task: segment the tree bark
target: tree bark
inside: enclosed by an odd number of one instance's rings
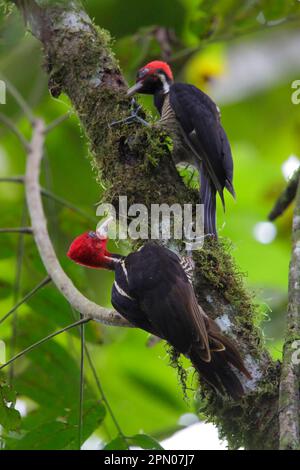
[[[138,126],[110,126],[111,122],[128,116],[130,103],[125,94],[127,86],[112,52],[108,33],[94,25],[78,2],[37,2],[33,0],[15,0],[31,31],[41,42],[45,57],[46,69],[49,79],[49,90],[55,97],[63,92],[69,96],[78,115],[90,146],[93,166],[97,169],[99,177],[107,189],[104,195],[105,202],[117,203],[119,195],[127,195],[128,204],[137,203],[145,204],[149,210],[152,203],[183,204],[197,201],[197,195],[184,185],[173,164],[167,138],[157,129]],[[277,449],[279,444],[278,417],[278,389],[280,366],[272,361],[263,343],[261,332],[255,325],[257,311],[251,297],[244,288],[242,278],[236,269],[228,248],[221,243],[211,242],[193,254],[196,268],[194,286],[199,302],[207,313],[217,320],[224,332],[236,340],[245,358],[246,365],[254,378],[249,382],[242,379],[246,392],[245,397],[238,403],[217,396],[202,384],[201,391],[202,398],[201,411],[218,426],[221,436],[227,439],[231,448],[243,447],[247,449]],[[174,247],[175,241],[170,239],[169,246]]]
[[[300,448],[299,433],[299,425],[300,413],[299,402],[300,350],[300,194],[299,171],[297,171],[292,180],[293,185],[296,185],[295,193],[296,199],[296,203],[294,211],[292,234],[293,243],[289,274],[289,298],[286,324],[285,342],[283,352],[283,361],[281,371],[279,403],[280,443],[280,450],[296,450]]]

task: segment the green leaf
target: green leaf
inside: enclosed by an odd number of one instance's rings
[[[28,419],[24,419],[25,428],[31,427],[33,428],[23,434],[23,438],[18,439],[7,438],[8,448],[12,450],[20,450],[24,449],[39,450],[49,450],[76,449],[78,438],[78,408],[76,407],[71,410],[69,409],[62,410],[62,413],[51,420],[47,421],[42,410],[38,410],[34,420]],[[103,405],[96,400],[89,400],[84,403],[83,426],[81,445],[101,423],[105,416],[105,409]]]
[[[130,438],[130,443],[131,445],[140,447],[143,449],[164,450],[162,446],[153,438],[152,437],[145,434],[137,434],[131,437]]]
[[[69,303],[65,300],[57,289],[48,285],[47,287],[41,290],[28,301],[27,303],[34,311],[42,316],[46,316],[49,326],[57,326],[62,327],[69,323],[73,323],[72,311]],[[98,343],[101,342],[101,337],[99,332],[99,328],[96,322],[92,322],[86,329],[86,341]],[[78,337],[78,330],[75,328],[70,330],[70,334]]]
[[[104,450],[128,450],[129,448],[129,447],[126,441],[122,436],[118,436],[118,437],[109,442],[103,449]]]
[[[15,403],[16,399],[16,395],[11,387],[4,383],[5,384],[0,384],[0,423],[6,431],[11,431],[16,430],[20,425],[21,417],[18,411],[13,407]]]
[[[12,294],[12,287],[10,283],[2,279],[0,279],[0,300],[5,298]]]
[[[71,335],[64,333],[58,337],[49,341],[33,350],[17,361],[16,367],[23,361],[29,362],[29,366],[15,377],[15,386],[20,394],[27,396],[40,405],[54,410],[58,413],[64,408],[71,408],[78,402],[79,378],[80,377],[78,352],[76,348],[77,344]],[[33,343],[45,335],[45,330],[47,326],[46,317],[33,313],[20,319],[19,327],[22,334],[18,339],[18,347],[20,350]],[[85,380],[85,399],[95,398],[95,395],[88,382]],[[66,342],[66,347],[62,344],[57,341]],[[51,332],[48,327],[47,333]],[[70,354],[74,351],[74,355]]]

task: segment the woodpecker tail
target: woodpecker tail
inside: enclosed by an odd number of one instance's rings
[[[240,355],[234,343],[222,334],[216,323],[205,315],[205,319],[206,323],[210,349],[210,360],[203,356],[203,350],[194,342],[189,356],[195,368],[203,379],[222,394],[226,393],[235,400],[239,399],[244,395],[244,390],[242,385],[231,365],[244,374],[247,378],[251,379],[251,375],[246,368]]]
[[[200,195],[201,203],[204,204],[204,231],[205,235],[209,234],[213,234],[217,239],[216,218],[216,190],[211,181],[206,171],[203,168],[200,173]]]

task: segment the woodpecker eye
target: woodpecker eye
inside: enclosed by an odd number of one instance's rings
[[[137,74],[137,79],[141,79],[143,78],[149,73],[149,69],[147,68],[142,68],[144,69],[139,70]]]
[[[88,233],[88,236],[91,238],[96,238],[97,236],[95,232],[91,231]]]

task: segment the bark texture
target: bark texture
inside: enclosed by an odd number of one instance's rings
[[[74,1],[66,2],[23,0],[15,0],[33,34],[41,41],[45,57],[46,71],[49,78],[49,90],[55,97],[63,92],[69,96],[78,115],[90,146],[93,165],[106,188],[104,201],[116,203],[119,195],[128,195],[128,204],[143,203],[149,208],[151,203],[183,204],[197,201],[197,194],[186,187],[179,176],[171,159],[169,139],[157,129],[138,126],[110,126],[111,122],[128,116],[130,103],[125,94],[127,86],[112,52],[109,34],[92,23],[80,4]],[[243,447],[247,449],[277,449],[279,444],[278,413],[278,393],[280,366],[272,361],[264,346],[260,331],[257,327],[258,313],[251,297],[244,289],[242,277],[238,272],[229,253],[229,247],[212,242],[193,254],[196,267],[194,287],[199,301],[208,314],[217,320],[223,331],[237,341],[245,358],[246,364],[253,377],[252,381],[244,382],[246,396],[238,403],[221,398],[202,386],[201,410],[212,422],[216,423],[222,436],[227,438],[231,448]],[[170,240],[169,246],[174,246],[174,240]]]
[[[299,435],[299,420],[300,416],[299,401],[300,353],[300,195],[299,172],[297,171],[292,180],[293,185],[296,185],[296,202],[293,219],[292,238],[293,238],[292,253],[289,274],[289,300],[286,321],[286,325],[285,341],[283,353],[283,362],[281,372],[279,403],[280,443],[280,449],[285,450],[295,450],[300,448]]]

